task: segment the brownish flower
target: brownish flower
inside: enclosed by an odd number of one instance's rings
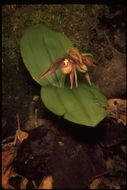
[[[66,75],[67,74],[69,74],[70,82],[70,89],[74,88],[73,87],[73,82],[75,77],[75,83],[76,87],[78,87],[77,74],[77,70],[85,74],[85,77],[89,84],[91,85],[90,77],[88,73],[87,65],[95,67],[96,65],[94,63],[92,54],[80,54],[79,50],[76,48],[74,47],[70,49],[68,55],[66,55],[59,59],[54,62],[45,73],[41,74],[41,76],[39,78],[41,79],[45,77],[46,77],[54,72],[59,68],[60,68],[61,72]]]

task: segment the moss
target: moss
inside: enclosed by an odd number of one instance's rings
[[[64,5],[16,5],[12,7],[12,9],[5,7],[4,13],[4,17],[3,38],[3,46],[6,47],[16,47],[16,39],[18,42],[22,35],[23,30],[27,28],[29,26],[44,23],[51,27],[51,28],[56,30],[60,32],[64,32],[73,42],[75,46],[76,46],[82,51],[89,51],[95,54],[96,55],[98,55],[100,51],[100,46],[98,45],[96,49],[95,47],[99,40],[100,40],[99,35],[103,35],[103,30],[99,28],[98,23],[98,16],[102,14],[105,10],[106,14],[108,14],[108,7],[103,5],[79,5],[73,4],[71,5],[68,4]],[[96,38],[95,38],[94,37],[94,42],[92,42],[91,31],[95,30],[98,34]],[[11,12],[11,18],[10,15],[5,12],[10,10]],[[10,53],[10,57],[14,57],[14,53]],[[15,9],[15,11],[11,10]],[[10,34],[11,32],[12,36]]]

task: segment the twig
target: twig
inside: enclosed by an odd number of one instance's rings
[[[8,143],[8,142],[13,140],[15,136],[16,135],[14,135],[7,137],[7,138],[2,140],[3,145],[4,143]]]
[[[109,39],[109,38],[104,30],[104,34],[107,41],[111,48],[113,48],[113,47],[110,40]]]
[[[18,130],[20,130],[20,123],[19,118],[19,114],[16,114],[18,126]]]
[[[35,118],[34,116],[35,122],[35,126],[37,129],[38,125],[37,118],[37,113],[38,109],[36,107],[35,110]]]

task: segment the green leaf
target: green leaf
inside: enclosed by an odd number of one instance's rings
[[[42,79],[38,79],[38,76],[46,71],[55,60],[60,58],[67,54],[69,49],[73,46],[72,42],[63,34],[58,32],[53,31],[49,28],[46,26],[42,24],[43,25],[39,25],[32,27],[31,27],[26,30],[25,31],[21,40],[20,43],[21,52],[24,63],[31,75],[33,79],[41,85],[47,85],[51,84],[58,87],[60,86],[61,72],[59,69],[53,74],[52,74],[46,78]]]
[[[66,88],[60,88],[61,75],[61,71],[59,69],[53,74],[52,74],[46,78],[42,79],[37,78],[48,69],[52,64],[56,60],[63,57],[73,45],[71,41],[63,34],[53,31],[44,25],[39,25],[37,26],[28,28],[24,33],[20,43],[21,51],[24,63],[31,75],[34,80],[38,83],[43,86],[41,93],[42,100],[47,108],[54,113],[60,116],[62,116],[66,119],[70,121],[78,124],[85,125],[93,127],[97,125],[107,114],[106,109],[107,105],[107,101],[105,97],[101,93],[94,85],[90,86],[84,83],[82,85],[80,80],[78,81],[79,85],[78,88],[73,87],[72,91],[66,85]]]
[[[99,122],[105,118],[107,114],[106,110],[107,104],[107,100],[104,95],[102,95],[100,91],[93,85],[90,87],[89,85],[83,84],[79,84],[78,88],[73,87],[72,91],[68,88],[61,88],[54,87],[50,85],[48,86],[44,86],[41,90],[41,96],[42,100],[47,108],[55,114],[62,116],[66,119],[70,121],[78,124],[85,125],[93,127],[97,125]]]

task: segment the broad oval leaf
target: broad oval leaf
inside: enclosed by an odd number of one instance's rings
[[[21,52],[24,63],[31,75],[33,79],[41,85],[48,85],[49,83],[55,86],[59,87],[60,85],[61,73],[59,69],[53,74],[52,74],[46,78],[42,79],[38,79],[38,76],[46,71],[54,61],[62,57],[66,54],[67,54],[69,49],[73,46],[72,42],[63,34],[58,32],[53,31],[48,27],[42,24],[43,25],[39,25],[26,29],[21,39],[20,44]]]
[[[42,100],[47,108],[54,113],[60,116],[62,116],[66,119],[70,121],[78,124],[85,125],[93,127],[97,125],[99,122],[105,118],[107,114],[106,110],[107,104],[107,100],[105,96],[92,84],[91,88],[89,85],[83,84],[79,84],[78,88],[74,87],[71,91],[69,88],[60,88],[54,87],[50,85],[48,86],[44,86],[41,90],[41,96]]]

